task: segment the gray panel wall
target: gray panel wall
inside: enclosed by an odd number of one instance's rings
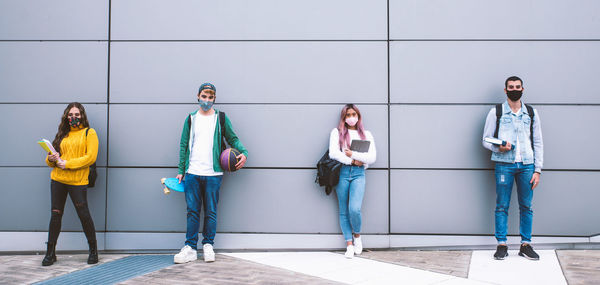
[[[225,1],[202,1],[184,0],[167,2],[156,0],[137,0],[133,1],[115,1],[112,5],[112,38],[118,40],[349,40],[386,40],[386,11],[387,1],[377,0],[367,2],[358,0],[344,0],[322,1],[316,0],[296,1],[260,0],[249,2],[243,0]]]
[[[120,103],[147,103],[151,102],[170,103],[188,103],[193,101],[194,92],[199,86],[199,78],[214,83],[217,89],[218,102],[223,103],[343,103],[347,102],[368,103],[387,103],[387,62],[385,42],[242,42],[173,42],[113,43],[111,50],[111,102]],[[361,86],[368,86],[369,93],[364,93]]]
[[[600,104],[600,98],[597,91],[600,85],[595,75],[600,73],[600,55],[597,51],[600,47],[600,43],[595,41],[393,41],[390,47],[390,69],[391,99],[392,103],[492,103],[500,100],[503,95],[504,79],[515,74],[524,80],[524,99],[529,103],[562,104]]]
[[[595,123],[600,119],[598,88],[600,23],[595,16],[600,4],[592,0],[574,2],[562,0],[496,3],[467,0],[449,2],[408,0],[370,1],[227,1],[111,1],[60,1],[48,6],[44,1],[0,2],[0,126],[5,135],[1,141],[0,178],[9,182],[0,201],[0,231],[46,231],[49,217],[49,169],[43,164],[43,154],[35,142],[43,137],[52,140],[63,108],[70,101],[84,102],[92,125],[100,135],[99,184],[89,192],[90,207],[99,232],[185,232],[185,200],[179,192],[165,197],[158,179],[176,174],[181,127],[187,114],[196,108],[196,92],[200,83],[211,80],[217,86],[217,108],[226,112],[250,154],[246,170],[226,175],[221,194],[218,231],[232,233],[339,233],[336,202],[313,183],[316,161],[327,148],[328,134],[336,124],[343,103],[359,103],[367,128],[375,135],[378,157],[367,173],[367,191],[363,206],[364,234],[408,234],[493,235],[494,188],[490,155],[480,144],[486,114],[495,103],[504,101],[503,80],[512,74],[524,77],[524,100],[539,109],[546,150],[543,177],[534,199],[534,235],[589,236],[600,232],[596,225],[600,212],[591,202],[600,199],[594,182],[598,180],[600,154],[592,142],[600,139]],[[63,225],[66,231],[81,231],[75,214],[68,201]],[[518,233],[516,201],[512,200],[509,233]],[[506,6],[519,7],[514,13],[507,13]],[[11,218],[19,212],[19,222]]]
[[[438,1],[432,0],[390,0],[390,39],[451,39],[455,40],[470,39],[506,39],[510,40],[519,39],[529,40],[536,39],[596,39],[600,37],[599,23],[597,18],[598,2],[593,0],[579,0],[575,2],[563,0],[534,0],[525,2],[517,0],[512,0],[496,2],[484,2],[475,0]]]
[[[103,42],[1,42],[0,49],[0,75],[3,79],[0,89],[2,103],[9,102],[45,103],[78,101],[85,102],[106,102],[107,70],[107,43]]]
[[[69,0],[46,1],[42,0],[27,0],[23,1],[0,1],[0,40],[108,40],[108,1],[100,0],[89,0],[85,1]]]

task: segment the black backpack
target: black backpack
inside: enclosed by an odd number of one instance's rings
[[[325,186],[325,191],[328,196],[331,193],[334,187],[338,184],[339,180],[340,172],[342,164],[338,161],[330,158],[329,155],[329,149],[325,153],[317,163],[317,173],[315,181],[320,186]]]
[[[96,162],[95,162],[89,167],[88,184],[88,188],[91,188],[95,186],[95,183],[98,175],[97,174]],[[86,131],[86,140],[89,131],[89,127]]]
[[[533,136],[533,129],[534,111],[533,107],[529,105],[525,104],[529,116],[531,120],[530,121],[530,141],[532,149],[533,151],[534,149]],[[494,134],[494,138],[498,138],[499,126],[501,115],[502,117],[503,111],[502,104],[497,104],[496,107],[496,126]]]

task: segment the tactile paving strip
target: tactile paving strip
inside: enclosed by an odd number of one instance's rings
[[[40,282],[34,284],[113,284],[120,282],[164,268],[173,265],[173,255],[138,255],[127,257],[110,262],[67,274]]]

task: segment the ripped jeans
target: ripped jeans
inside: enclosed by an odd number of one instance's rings
[[[51,181],[51,217],[49,226],[48,243],[56,243],[61,230],[61,225],[63,213],[67,195],[69,195],[74,205],[81,223],[88,242],[96,241],[95,229],[93,221],[88,208],[87,197],[87,185],[69,185],[52,180]]]
[[[507,163],[497,162],[495,170],[496,186],[497,200],[496,198],[495,221],[495,237],[499,243],[506,243],[508,211],[514,182],[516,181],[518,200],[520,215],[520,230],[521,242],[531,242],[532,228],[532,219],[533,215],[532,206],[533,190],[530,182],[534,173],[534,164],[525,165],[521,162],[515,163]]]

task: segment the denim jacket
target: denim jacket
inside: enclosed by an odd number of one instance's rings
[[[541,173],[543,162],[543,144],[540,120],[538,112],[534,108],[534,118],[532,123],[524,103],[521,101],[521,109],[515,116],[512,112],[506,100],[502,105],[503,113],[499,121],[498,139],[507,141],[514,145],[519,141],[522,160],[523,164],[527,165],[534,163],[535,171]],[[499,147],[483,141],[483,146],[492,151],[491,160],[497,162],[514,163],[515,159],[515,150],[504,152],[499,152]],[[493,107],[488,114],[484,129],[483,138],[489,137],[493,137],[496,124],[496,111]],[[534,149],[532,149],[530,138],[530,124],[533,123],[533,141]]]

